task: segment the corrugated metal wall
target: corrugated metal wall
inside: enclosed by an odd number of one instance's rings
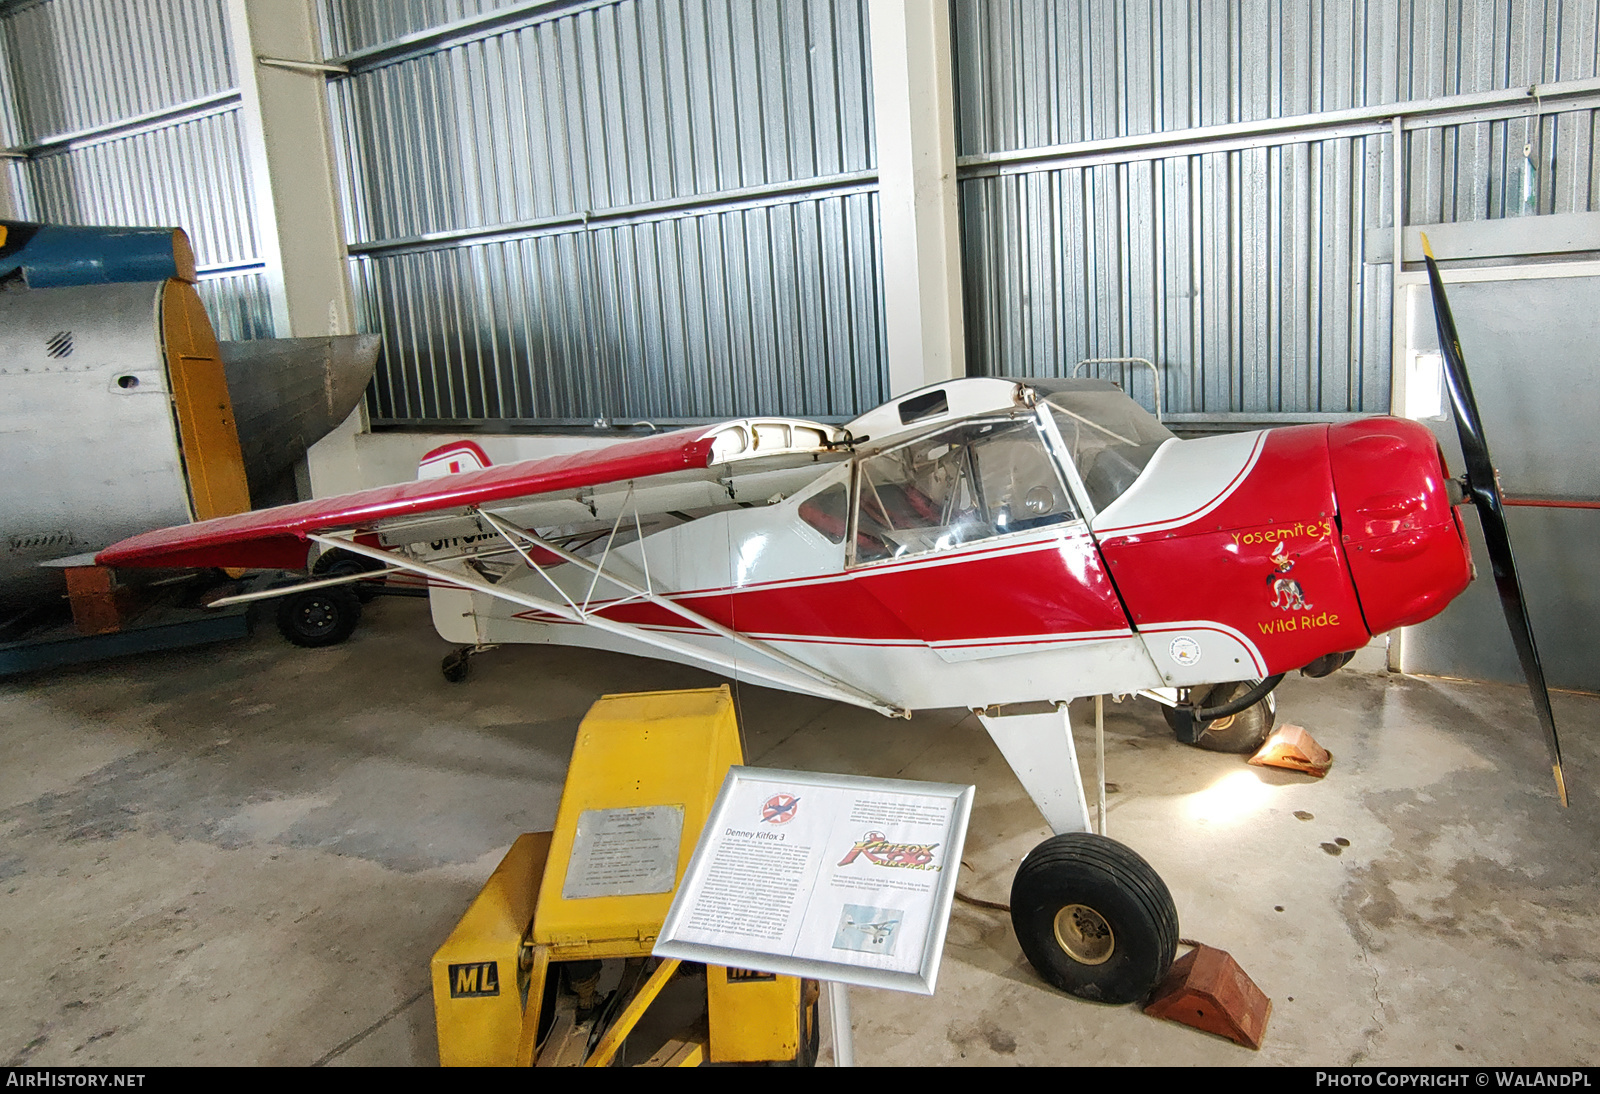
[[[954,22],[969,371],[981,374],[1060,376],[1088,357],[1144,356],[1162,366],[1165,410],[1210,416],[1387,411],[1390,387],[1391,266],[1368,261],[1364,232],[1392,225],[1392,136],[1385,120],[1323,124],[1319,132],[1207,133],[1207,127],[1285,118],[1340,110],[1595,77],[1599,52],[1596,0],[1257,0],[1223,4],[957,0]],[[1596,113],[1591,104],[1529,122],[1527,108],[1470,111],[1412,122],[1402,150],[1407,224],[1479,219],[1523,212],[1523,145],[1533,137],[1538,213],[1600,210],[1600,168],[1595,159]],[[1182,143],[1150,136],[1195,129]],[[1148,383],[1135,375],[1135,391],[1149,403]]]
[[[366,50],[441,28],[448,28],[472,19],[511,10],[538,7],[557,7],[555,3],[534,4],[524,0],[365,0],[321,0],[325,17],[322,21],[326,57],[340,56]],[[566,0],[558,6],[572,9],[584,0]]]
[[[223,0],[45,0],[0,8],[0,142],[27,158],[6,160],[23,218],[70,224],[179,225],[189,232],[202,273],[201,293],[222,339],[270,336],[271,326],[238,130],[238,103],[228,46]]]
[[[666,0],[523,6],[474,22],[472,15],[501,6],[436,2],[378,12],[356,0],[322,0],[323,47],[354,70],[329,86],[359,313],[386,341],[371,408],[377,421],[693,419],[755,413],[845,417],[874,404],[886,393],[865,3],[740,1],[685,5]],[[431,20],[468,19],[468,24],[427,35]]]
[[[845,418],[887,395],[866,0],[561,0],[315,0],[325,56],[351,68],[328,85],[358,317],[387,341],[370,405],[378,422],[676,420],[759,412]],[[1189,416],[1325,414],[1388,408],[1392,266],[1367,251],[1373,232],[1393,225],[1394,140],[1383,107],[1600,74],[1600,0],[1256,0],[1225,4],[953,0],[968,365],[975,374],[1064,375],[1083,357],[1149,356],[1162,366],[1164,409]],[[241,149],[223,0],[0,0],[0,140],[28,158],[8,161],[23,215],[72,223],[183,223],[208,278],[201,290],[224,337],[265,334],[270,317]],[[1595,101],[1474,108],[1410,120],[1399,155],[1409,224],[1600,209]],[[1524,143],[1537,172],[1526,201]],[[1149,403],[1150,383],[1132,371],[1132,389]]]

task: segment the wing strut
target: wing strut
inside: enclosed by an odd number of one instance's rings
[[[669,611],[690,622],[784,665],[818,682],[854,695],[856,703],[882,711],[896,710],[882,700],[793,657],[767,643],[722,625],[652,590],[646,571],[646,586],[642,587],[603,569],[604,557],[600,566],[480,509],[479,514],[503,537],[515,547],[514,536],[551,553],[593,575],[597,582],[600,577],[630,593],[628,600],[643,600]],[[530,557],[519,551],[531,567],[544,573]],[[594,582],[589,586],[592,595]]]
[[[238,594],[207,601],[205,606],[214,609],[244,603],[277,598],[299,592],[369,581],[403,571],[400,566],[390,565],[379,570],[311,580],[291,585],[281,586],[253,592]]]
[[[787,688],[871,709],[890,717],[909,717],[909,713],[807,666],[752,638],[730,631],[667,600],[656,601],[656,594],[639,589],[635,595],[657,602],[683,617],[708,628],[781,663],[779,668],[741,663],[732,657],[638,626],[613,620],[571,603],[563,604],[520,593],[344,538],[309,533],[308,539],[408,570],[447,585],[486,595],[667,651],[679,657],[712,665],[735,676],[743,674]],[[524,532],[535,545],[565,557],[568,553]],[[526,553],[518,551],[538,573],[550,580]],[[501,521],[488,519],[504,537]],[[606,574],[607,580],[628,587],[622,580]]]

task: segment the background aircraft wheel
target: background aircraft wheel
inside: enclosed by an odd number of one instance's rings
[[[1252,753],[1259,749],[1275,725],[1275,697],[1269,693],[1265,698],[1241,712],[1213,720],[1207,724],[1194,744],[1198,747],[1213,751],[1231,753]],[[1208,690],[1194,689],[1190,699],[1196,707],[1219,706],[1243,695],[1260,681],[1251,680],[1215,685]],[[1162,711],[1170,727],[1176,732],[1180,730],[1175,710],[1163,704]]]
[[[1179,936],[1178,917],[1170,893],[1154,869],[1130,849],[1106,837],[1085,833],[1066,833],[1041,843],[1024,859],[1014,879],[1010,900],[1013,927],[1025,956],[1045,980],[1071,995],[1098,1002],[1121,1004],[1146,999],[1170,969]]]
[[[347,576],[358,573],[373,572],[383,568],[382,562],[336,548],[320,554],[311,568],[311,575],[319,578]],[[359,582],[350,587],[362,603],[368,602],[379,594],[379,582]]]
[[[330,646],[344,641],[351,635],[360,618],[361,604],[355,593],[346,587],[329,587],[284,596],[278,601],[277,624],[282,635],[295,645],[311,648]]]

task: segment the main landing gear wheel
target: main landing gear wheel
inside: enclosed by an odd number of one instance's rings
[[[1025,956],[1044,979],[1069,994],[1092,1001],[1117,1005],[1142,1000],[1150,995],[1171,967],[1179,936],[1178,917],[1170,893],[1154,869],[1130,849],[1106,837],[1085,833],[1066,833],[1041,843],[1024,859],[1014,879],[1010,900],[1013,927]]]
[[[317,648],[340,644],[350,636],[360,619],[361,603],[355,592],[345,587],[335,586],[287,595],[278,600],[277,624],[280,631],[290,642],[301,647]]]
[[[1228,753],[1253,753],[1258,750],[1275,725],[1275,698],[1270,692],[1265,698],[1241,712],[1215,719],[1207,723],[1194,743],[1196,747],[1212,751]],[[1196,708],[1220,706],[1242,696],[1260,681],[1249,680],[1216,685],[1208,689],[1194,688],[1189,699]],[[1163,705],[1162,710],[1170,728],[1176,733],[1181,730],[1176,710]]]

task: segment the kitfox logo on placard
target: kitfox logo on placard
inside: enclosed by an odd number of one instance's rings
[[[454,964],[448,965],[448,972],[451,998],[461,998],[498,996],[500,992],[497,961]]]
[[[869,832],[848,851],[838,866],[847,866],[863,858],[872,865],[885,867],[937,871],[941,870],[941,866],[933,863],[934,850],[939,844],[898,843],[889,841],[881,832]]]
[[[783,793],[779,793],[764,801],[761,811],[763,823],[784,824],[794,819],[797,812],[799,798]]]

